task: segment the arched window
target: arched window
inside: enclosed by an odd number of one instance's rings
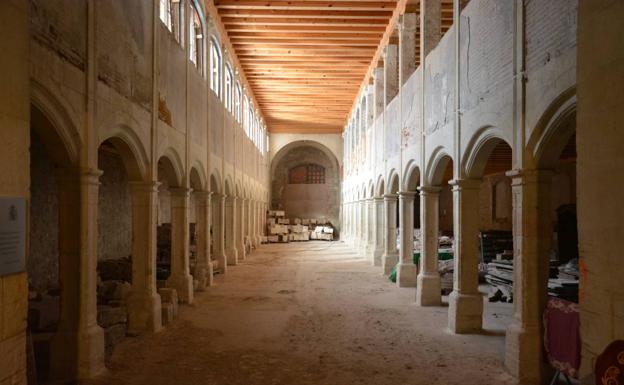
[[[251,133],[253,133],[255,118],[254,109],[253,104],[250,104],[249,111],[249,119],[248,136],[251,140],[253,134]]]
[[[316,164],[306,164],[291,168],[289,171],[289,184],[325,184],[325,169],[323,166]]]
[[[170,32],[172,32],[177,42],[183,45],[183,30],[182,26],[184,25],[184,8],[180,0],[159,0],[159,11],[160,19]]]
[[[200,71],[203,75],[203,65],[204,37],[202,19],[195,4],[191,3],[191,16],[189,20],[189,58]]]
[[[244,96],[243,113],[243,122],[242,122],[244,130],[246,135],[249,136],[249,131],[248,133],[249,127],[249,101],[247,95]]]
[[[239,82],[236,82],[234,101],[235,112],[235,118],[238,123],[242,123],[241,99],[242,92],[241,91],[241,87]]]
[[[217,40],[213,37],[211,40],[210,49],[210,86],[217,96],[221,98],[221,93],[220,89],[221,85],[221,52],[219,44]]]
[[[229,64],[226,64],[225,75],[225,87],[224,98],[225,106],[228,111],[232,112],[232,96],[233,80],[233,76],[231,68]]]
[[[172,7],[171,0],[160,0],[160,4],[159,9],[160,19],[171,32],[172,30]]]

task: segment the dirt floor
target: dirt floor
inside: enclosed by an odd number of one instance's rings
[[[486,304],[485,332],[481,335],[453,335],[446,329],[447,307],[423,308],[414,305],[415,290],[398,288],[343,243],[308,242],[301,243],[264,245],[241,263],[216,278],[216,285],[203,293],[198,293],[194,304],[181,307],[179,319],[161,333],[125,339],[115,350],[108,375],[88,383],[94,385],[148,384],[152,385],[269,384],[312,384],[335,385],[358,384],[383,385],[424,384],[460,384],[465,385],[512,384],[514,380],[503,370],[504,326],[510,316],[511,306]]]

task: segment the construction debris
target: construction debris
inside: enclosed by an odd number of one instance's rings
[[[334,228],[332,224],[324,218],[317,219],[303,218],[293,218],[291,225],[291,220],[285,217],[285,211],[273,210],[268,212],[267,223],[267,229],[268,235],[261,240],[265,243],[278,243],[303,242],[313,240],[317,240],[334,241]]]

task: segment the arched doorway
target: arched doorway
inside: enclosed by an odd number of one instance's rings
[[[179,302],[193,303],[193,278],[190,274],[189,249],[189,222],[190,190],[182,186],[182,167],[175,154],[171,153],[161,157],[158,162],[159,200],[158,223],[158,264],[161,281],[166,280],[164,286],[176,289]],[[163,286],[162,282],[158,286]]]
[[[211,207],[212,205],[211,218],[211,225],[210,229],[211,241],[211,257],[214,264],[214,268],[215,272],[226,273],[227,269],[227,262],[224,251],[225,249],[225,228],[224,224],[225,220],[225,196],[220,186],[220,179],[217,175],[213,174],[210,177]]]
[[[332,225],[338,229],[340,225],[340,173],[339,162],[328,148],[319,143],[311,141],[298,141],[289,144],[282,148],[273,158],[271,164],[271,210],[285,210],[287,218],[327,219]]]
[[[415,239],[420,239],[420,200],[418,199],[418,188],[420,184],[420,169],[413,163],[406,168],[403,181],[403,190],[399,192],[399,214],[400,232],[399,261],[397,267],[397,273],[396,282],[399,287],[416,287],[417,279],[417,267],[414,263],[414,259]]]
[[[210,224],[211,194],[205,189],[204,184],[205,184],[197,167],[191,168],[189,179],[192,191],[191,196],[191,209],[189,223],[189,234],[190,266],[196,290],[201,291],[212,285],[213,279],[213,267],[210,256]]]
[[[441,304],[441,294],[448,295],[453,287],[453,215],[453,203],[451,187],[448,182],[453,178],[453,162],[451,156],[441,152],[434,156],[426,180],[427,186],[420,187],[420,193],[422,212],[422,236],[420,254],[416,303],[422,306],[435,306]]]
[[[384,235],[385,239],[385,249],[382,258],[382,264],[383,274],[387,275],[391,274],[393,268],[397,265],[399,258],[398,242],[397,241],[398,237],[397,230],[399,227],[399,207],[398,203],[399,183],[399,176],[393,171],[386,186],[384,197],[385,231]]]

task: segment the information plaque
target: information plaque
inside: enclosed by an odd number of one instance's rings
[[[11,274],[25,271],[25,253],[26,207],[24,198],[14,198],[0,197],[0,277]]]

